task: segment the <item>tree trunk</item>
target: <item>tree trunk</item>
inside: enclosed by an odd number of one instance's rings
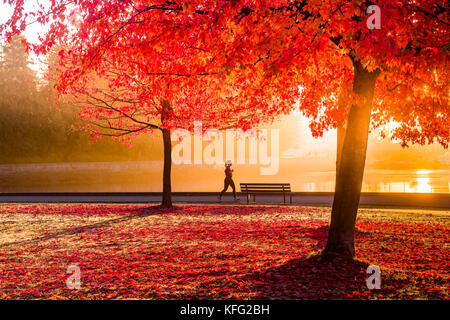
[[[339,170],[342,154],[342,150],[344,141],[345,133],[345,128],[344,124],[340,123],[339,123],[337,127],[337,139],[336,158],[336,177]]]
[[[171,181],[171,167],[172,161],[171,156],[172,148],[171,144],[170,129],[162,129],[164,149],[164,157],[163,180],[163,190],[161,207],[166,208],[172,208],[172,204]]]
[[[171,169],[172,161],[171,157],[172,149],[171,138],[171,134],[170,129],[164,128],[164,125],[168,116],[167,114],[171,109],[169,101],[165,100],[162,103],[161,121],[162,125],[161,131],[163,136],[164,156],[163,179],[163,190],[161,207],[166,208],[173,208],[172,202],[171,183]]]
[[[371,109],[376,79],[379,73],[378,71],[370,72],[363,68],[358,61],[354,61],[354,69],[353,92],[362,96],[365,100],[352,105],[349,114],[346,125],[341,157],[337,158],[338,165],[336,175],[336,184],[328,240],[324,253],[334,253],[354,257],[355,253],[354,240],[355,225],[361,190],[364,171],[371,113]]]

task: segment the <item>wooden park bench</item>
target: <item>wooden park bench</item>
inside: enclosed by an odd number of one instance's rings
[[[284,203],[286,203],[286,195],[290,195],[290,203],[292,203],[292,195],[291,188],[289,183],[240,183],[241,193],[246,194],[247,198],[247,203],[249,203],[250,195],[253,195],[253,201],[255,201],[257,194],[283,194]]]

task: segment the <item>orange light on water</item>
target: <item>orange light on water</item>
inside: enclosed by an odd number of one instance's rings
[[[417,170],[416,173],[418,177],[415,180],[415,181],[409,184],[406,189],[406,192],[429,193],[434,192],[430,184],[430,179],[429,174],[432,172],[429,170]]]

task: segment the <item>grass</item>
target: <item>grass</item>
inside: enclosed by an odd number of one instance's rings
[[[356,260],[338,259],[329,261],[318,254],[326,242],[330,212],[330,208],[287,206],[268,206],[180,205],[170,211],[147,205],[101,204],[0,204],[0,299],[449,299],[450,260],[449,256],[450,212],[441,211],[381,209],[360,209],[356,229]],[[369,290],[366,285],[368,265],[380,266],[382,282],[380,290]],[[81,269],[81,289],[75,290],[66,288],[67,268],[75,264]]]

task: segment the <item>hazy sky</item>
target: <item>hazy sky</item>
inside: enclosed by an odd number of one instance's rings
[[[38,40],[38,36],[46,31],[47,27],[37,23],[32,23],[28,25],[24,33],[25,36],[30,43],[36,43]],[[0,1],[0,23],[5,23],[11,16],[13,12],[12,8],[8,5]],[[39,73],[41,72],[44,65],[41,61],[43,57],[38,57],[34,54],[30,54],[30,67]],[[49,2],[45,0],[25,0],[25,11],[31,11],[35,9],[40,5],[44,5]],[[2,43],[6,40],[1,38],[0,43]]]

